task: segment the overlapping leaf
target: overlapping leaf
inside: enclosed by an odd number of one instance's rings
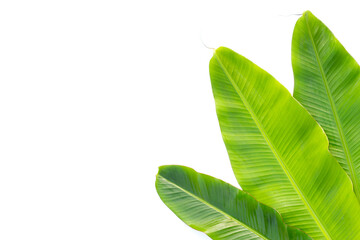
[[[350,180],[340,166],[328,151],[328,141],[322,129],[309,114],[290,94],[285,88],[270,75],[247,59],[226,48],[218,48],[210,62],[210,73],[217,113],[224,141],[227,148],[234,172],[242,188],[261,202],[274,208],[282,214],[284,221],[290,225],[298,227],[315,239],[360,239],[360,210],[358,202],[353,192]]]
[[[271,239],[277,240],[286,239],[303,240],[311,238],[304,233],[296,229],[289,227],[283,223],[281,217],[275,210],[256,201],[254,198],[240,190],[222,181],[204,174],[200,174],[192,169],[181,166],[161,166],[156,181],[156,187],[159,195],[166,205],[181,219],[190,226],[197,230],[204,232],[213,239],[233,240],[234,239],[240,240]]]
[[[294,97],[306,108],[325,130],[330,142],[329,149],[350,177],[353,183],[354,191],[360,200],[360,67],[326,26],[313,15],[309,12],[305,12],[296,24],[294,31],[292,43],[292,62],[295,80]]]

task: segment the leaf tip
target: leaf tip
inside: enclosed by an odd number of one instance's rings
[[[219,55],[220,53],[220,55],[225,52],[228,52],[230,49],[226,47],[222,46],[219,47],[215,49],[214,50],[214,55]]]
[[[156,179],[157,178],[162,175],[163,172],[166,171],[167,167],[169,167],[169,165],[163,165],[158,167],[158,171],[156,175]]]
[[[308,10],[304,12],[303,15],[305,18],[312,17],[314,17],[313,13],[310,11]]]

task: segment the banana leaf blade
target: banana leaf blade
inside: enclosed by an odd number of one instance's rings
[[[333,33],[318,19],[311,12],[306,11],[303,15],[297,22],[294,29],[292,44],[292,62],[295,82],[294,91],[294,97],[304,106],[323,128],[327,135],[329,140],[329,149],[346,172],[352,181],[355,193],[360,201],[360,68],[358,64],[335,37]]]
[[[171,165],[160,167],[156,182],[156,188],[160,197],[167,206],[181,219],[187,224],[193,228],[203,232],[213,239],[247,239],[294,239],[303,240],[311,238],[303,232],[297,229],[289,227],[283,223],[279,214],[273,209],[260,203],[248,194],[218,179],[197,172],[190,168],[182,166]]]
[[[360,208],[352,189],[351,183],[346,174],[328,150],[328,141],[322,129],[310,115],[291,95],[286,89],[269,74],[244,57],[227,48],[221,47],[216,50],[210,62],[210,74],[217,114],[222,134],[236,178],[244,191],[249,193],[259,201],[279,211],[286,223],[303,230],[314,239],[360,239]]]

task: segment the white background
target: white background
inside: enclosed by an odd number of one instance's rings
[[[157,195],[154,184],[158,166],[166,164],[186,165],[236,185],[218,125],[208,72],[208,64],[213,52],[203,45],[213,48],[221,45],[229,47],[250,59],[273,75],[292,92],[293,84],[290,52],[292,31],[298,16],[290,15],[309,10],[327,24],[356,60],[360,60],[360,16],[355,2],[343,1],[265,1],[90,1],[14,1],[0,1],[0,239],[204,239],[208,238],[186,226],[163,204]]]

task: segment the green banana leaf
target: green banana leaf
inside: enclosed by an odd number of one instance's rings
[[[252,197],[246,193],[220,180],[207,175],[201,174],[190,168],[182,166],[170,165],[171,166],[160,166],[156,181],[156,188],[161,199],[177,216],[190,226],[195,229],[203,232],[213,239],[236,239],[240,240],[257,239],[272,239],[276,240],[285,239],[294,239],[303,240],[311,238],[303,232],[297,229],[289,227],[283,223],[279,214],[273,209],[258,202]]]
[[[244,57],[227,48],[221,47],[215,51],[210,63],[210,74],[216,108],[222,134],[236,178],[244,191],[249,193],[259,201],[279,211],[286,223],[302,230],[315,239],[360,239],[360,208],[349,178],[328,150],[328,141],[322,129],[310,115],[291,95],[287,90],[269,74]]]
[[[329,139],[329,149],[352,180],[355,193],[360,200],[360,67],[325,25],[307,10],[303,15],[296,23],[293,35],[292,46],[292,62],[295,81],[294,96],[310,113],[319,123],[325,131]]]

